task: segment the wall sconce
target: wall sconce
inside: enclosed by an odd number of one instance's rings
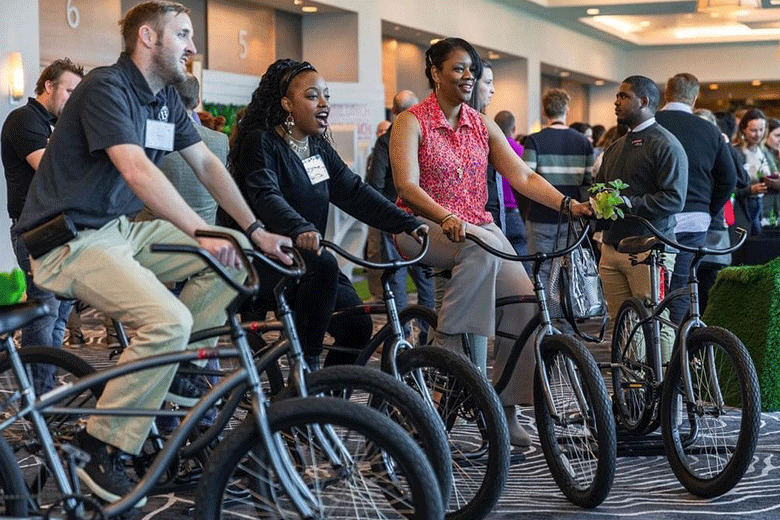
[[[18,104],[24,96],[24,72],[22,64],[22,57],[20,52],[12,52],[9,56],[9,102],[12,104]]]

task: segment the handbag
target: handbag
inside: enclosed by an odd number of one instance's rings
[[[577,335],[589,341],[601,341],[604,335],[607,319],[607,309],[597,265],[591,249],[580,244],[566,255],[552,259],[548,292],[548,306],[551,319],[567,319]],[[557,250],[564,226],[563,219],[565,213],[567,217],[566,228],[566,248],[578,237],[577,226],[571,216],[569,209],[569,197],[565,197],[561,205],[554,249]],[[598,338],[579,331],[578,322],[595,318],[602,318],[601,329]],[[587,236],[583,241],[590,245]],[[580,222],[579,232],[584,227]]]

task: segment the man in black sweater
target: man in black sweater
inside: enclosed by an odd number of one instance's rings
[[[616,97],[615,108],[617,123],[627,125],[630,131],[611,145],[604,153],[602,164],[597,174],[596,182],[607,182],[620,178],[630,186],[621,192],[631,204],[630,212],[646,218],[665,236],[672,236],[675,226],[675,215],[682,210],[688,183],[687,155],[676,137],[657,123],[654,116],[660,96],[656,84],[648,78],[641,76],[631,76],[624,80]],[[632,266],[628,255],[616,252],[616,245],[625,237],[649,235],[645,227],[633,220],[616,220],[604,231],[603,244],[599,267],[611,319],[614,320],[622,303],[633,296],[646,301],[650,295],[650,272],[647,265]],[[673,341],[667,327],[662,327],[663,358],[669,360]],[[673,266],[674,254],[666,254],[666,261]]]
[[[736,171],[727,146],[718,129],[708,121],[691,114],[699,92],[699,82],[693,74],[681,73],[669,78],[664,95],[666,104],[656,115],[657,122],[676,136],[685,150],[688,158],[688,187],[683,210],[677,217],[677,223],[674,232],[679,243],[693,247],[706,245],[707,230],[713,217],[718,214],[734,189],[736,178]],[[681,251],[677,255],[669,289],[671,291],[686,286],[693,254]],[[674,299],[670,306],[670,319],[676,323],[681,323],[691,302],[687,297]]]

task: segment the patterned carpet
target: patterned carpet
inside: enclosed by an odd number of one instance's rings
[[[780,414],[763,414],[759,444],[747,475],[736,488],[724,496],[708,500],[700,499],[687,492],[673,475],[664,456],[644,456],[620,457],[611,494],[601,506],[594,510],[584,510],[570,504],[558,489],[549,473],[536,437],[532,409],[522,409],[521,421],[534,437],[534,445],[526,453],[526,461],[513,463],[504,493],[489,519],[586,519],[601,520],[621,518],[644,519],[684,519],[689,520],[745,518],[767,520],[780,518]],[[110,364],[102,321],[94,312],[86,311],[82,325],[86,340],[84,345],[65,348],[85,358],[98,367]],[[188,517],[192,502],[190,493],[153,496],[137,517],[146,520],[166,520]],[[609,357],[606,343],[593,347],[593,352],[601,362]]]

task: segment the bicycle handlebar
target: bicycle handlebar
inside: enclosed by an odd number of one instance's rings
[[[626,213],[625,218],[636,220],[649,230],[653,235],[667,245],[679,250],[691,253],[701,253],[704,255],[723,255],[731,253],[735,251],[741,247],[747,238],[747,231],[742,228],[735,228],[739,236],[738,241],[735,245],[725,249],[710,249],[702,246],[696,247],[684,246],[676,241],[663,236],[646,218],[639,216]]]
[[[291,255],[294,263],[291,267],[287,267],[280,264],[272,258],[254,249],[243,250],[247,255],[258,260],[286,277],[300,279],[306,272],[306,264],[299,251],[293,247],[281,246],[282,251]]]
[[[576,241],[563,249],[546,253],[540,252],[530,255],[517,255],[509,253],[493,248],[476,236],[468,232],[466,234],[466,238],[474,242],[485,250],[498,257],[506,260],[515,261],[527,261],[542,262],[548,259],[564,256],[572,251],[582,243],[586,236],[589,229],[590,223],[586,221],[582,228],[581,232]]]
[[[179,244],[152,244],[149,249],[153,252],[165,252],[194,254],[200,257],[231,287],[242,295],[250,296],[259,292],[259,279],[256,271],[244,252],[238,240],[229,233],[211,230],[196,230],[195,236],[227,240],[233,244],[241,262],[248,274],[246,281],[242,284],[235,281],[221,264],[215,260],[209,252],[198,246]]]
[[[397,260],[390,262],[377,263],[356,257],[330,241],[324,240],[320,241],[321,245],[332,250],[349,261],[366,268],[373,269],[396,269],[409,266],[418,263],[424,257],[428,250],[429,246],[429,238],[428,233],[423,233],[423,240],[421,249],[417,256],[406,260]]]

